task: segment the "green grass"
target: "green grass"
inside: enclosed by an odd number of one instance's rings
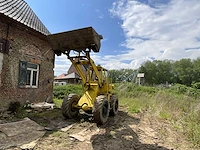
[[[195,88],[188,87],[184,85],[179,84],[167,89],[158,87],[138,86],[128,83],[129,84],[122,83],[120,84],[116,84],[116,92],[118,95],[120,101],[120,105],[127,107],[130,113],[137,113],[147,111],[152,115],[164,120],[169,120],[176,130],[184,131],[184,133],[194,145],[196,147],[200,148],[200,90]]]
[[[176,130],[184,131],[184,133],[194,145],[195,147],[200,148],[200,90],[195,88],[187,87],[188,86],[178,84],[173,86],[170,88],[153,87],[143,86],[137,86],[132,83],[119,83],[115,85],[115,92],[118,96],[120,105],[126,107],[130,113],[139,113],[144,111],[148,111],[152,115],[164,120],[169,120]],[[67,85],[65,86],[54,86],[54,102],[56,106],[60,108],[62,104],[64,97],[71,93],[75,93],[82,96],[82,85]]]
[[[167,119],[171,118],[171,114],[167,111],[161,111],[159,115],[161,119]]]
[[[61,137],[62,133],[61,131],[56,131],[54,132],[53,132],[52,136],[57,137]]]
[[[53,101],[57,108],[61,108],[63,100],[63,99],[54,98]]]
[[[129,112],[133,113],[137,113],[141,112],[146,109],[148,108],[147,102],[149,100],[145,98],[141,99],[142,98],[132,98],[120,97],[119,100],[119,102],[121,106],[125,106],[127,107]]]
[[[198,112],[193,112],[188,115],[185,120],[184,124],[184,128],[188,136],[196,147],[200,147],[200,110],[196,111]]]

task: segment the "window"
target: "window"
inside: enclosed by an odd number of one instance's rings
[[[38,87],[38,83],[39,69],[39,65],[37,64],[35,64],[23,61],[20,61],[19,68],[19,86],[21,87],[25,87],[36,88]]]

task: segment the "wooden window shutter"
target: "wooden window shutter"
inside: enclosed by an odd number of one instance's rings
[[[8,40],[7,39],[5,45],[6,43],[5,47],[5,53],[8,54],[9,53],[10,45],[10,41]]]
[[[26,85],[27,75],[27,62],[25,61],[20,61],[19,66],[19,75],[18,84],[21,88],[21,86],[25,86]]]
[[[0,51],[1,53],[5,53],[8,54],[9,52],[10,43],[9,40],[4,39],[0,39]]]

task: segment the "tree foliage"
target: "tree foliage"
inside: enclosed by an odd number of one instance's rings
[[[144,62],[138,70],[127,69],[115,70],[110,70],[109,73],[109,77],[113,79],[111,80],[114,82],[129,81],[134,81],[137,74],[138,73],[144,73],[145,75],[145,83],[150,85],[157,84],[173,83],[183,84],[188,86],[192,86],[198,88],[199,88],[200,78],[200,58],[199,58],[195,60],[187,59],[182,59],[178,61],[166,60],[160,60],[148,61]]]
[[[191,86],[193,83],[193,85],[198,82],[200,82],[200,58],[199,58],[195,60],[187,59],[182,59],[178,61],[165,60],[161,61],[161,60],[148,61],[143,64],[142,65],[139,69],[139,72],[141,72],[145,73],[145,80],[147,84],[160,84],[168,82],[169,83],[177,83],[186,85]]]
[[[113,83],[117,82],[126,81],[130,82],[131,81],[135,79],[136,75],[136,70],[130,69],[123,69],[119,70],[110,70],[109,73],[108,77],[111,78]]]

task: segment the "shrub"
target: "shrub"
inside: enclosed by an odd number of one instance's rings
[[[169,89],[172,93],[173,93],[181,95],[189,96],[196,99],[197,98],[198,98],[200,94],[200,90],[196,88],[189,87],[185,85],[180,84],[176,84]]]
[[[67,95],[72,94],[72,93],[77,94],[81,96],[82,94],[82,86],[80,85],[68,84],[70,85],[55,86],[54,85],[54,90],[53,92],[54,98],[60,99],[64,99]]]
[[[198,89],[200,89],[200,82],[195,82],[197,83],[192,83],[192,87]]]

